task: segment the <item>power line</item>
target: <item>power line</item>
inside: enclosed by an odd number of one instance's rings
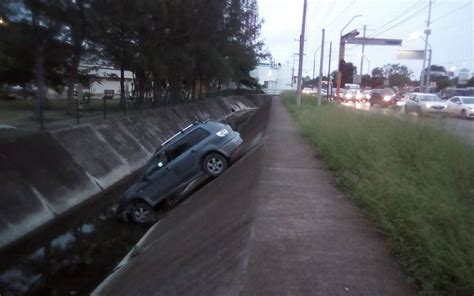
[[[447,16],[448,16],[461,9],[468,6],[468,5],[472,5],[472,1],[470,1],[466,3],[460,7],[457,8],[452,10],[449,12],[433,20],[432,23],[433,23]]]
[[[373,38],[379,36],[384,33],[389,31],[406,22],[410,20],[411,18],[424,10],[430,6],[428,5],[425,6],[415,11],[408,15],[400,21],[399,22],[384,30],[380,32],[376,32],[366,37],[369,38]],[[347,48],[346,50],[350,50],[356,47],[357,47],[357,45],[353,45],[353,46]],[[413,5],[409,7],[410,9],[414,6]],[[381,28],[383,27],[382,25]]]
[[[417,6],[424,3],[420,0],[417,1],[417,2],[412,5],[411,5],[404,10],[402,12],[391,19],[384,24],[380,26],[381,27],[376,30],[380,30],[389,25],[395,21],[400,17],[406,13],[410,10],[415,8]]]
[[[342,16],[342,15],[347,13],[347,9],[351,7],[353,4],[354,6],[355,0],[353,0],[351,3],[342,9],[338,15],[336,15],[336,17],[331,20],[332,21],[327,24],[328,25],[323,26],[323,28],[327,28],[328,27],[335,22],[338,18]]]
[[[404,18],[399,22],[380,32],[374,34],[368,37],[371,38],[376,37],[397,27],[402,24],[412,19],[412,17],[420,13],[429,7],[429,5],[427,5],[409,15]]]

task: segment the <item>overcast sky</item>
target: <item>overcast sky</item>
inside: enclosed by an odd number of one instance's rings
[[[419,38],[413,38],[415,32],[423,32],[428,15],[428,0],[308,0],[308,4],[304,70],[304,76],[312,74],[314,53],[321,43],[321,29],[326,27],[325,63],[324,68],[327,72],[327,60],[330,40],[333,42],[333,57],[332,70],[336,67],[337,59],[339,32],[354,15],[363,14],[351,23],[345,32],[356,29],[362,33],[363,25],[367,25],[367,37],[404,39],[403,46],[399,47],[366,46],[364,65],[364,73],[367,73],[368,59],[370,63],[370,69],[389,63],[401,63],[406,65],[414,71],[418,77],[422,67],[422,61],[402,60],[396,60],[396,52],[400,49],[423,49],[424,41]],[[439,64],[445,66],[447,70],[454,69],[467,68],[474,73],[474,24],[473,20],[474,12],[474,0],[433,0],[431,33],[429,41],[433,49],[433,64]],[[258,0],[260,16],[264,21],[261,36],[276,62],[293,64],[293,54],[298,52],[298,39],[301,29],[301,23],[303,0]],[[345,61],[354,63],[359,70],[360,64],[361,46],[347,45]],[[316,64],[319,70],[319,52]]]

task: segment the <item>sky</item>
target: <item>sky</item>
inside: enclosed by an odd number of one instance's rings
[[[338,43],[340,31],[354,15],[363,15],[354,19],[344,32],[357,29],[362,37],[363,26],[367,25],[367,37],[403,39],[402,46],[366,46],[363,73],[367,74],[369,65],[371,69],[390,63],[402,63],[415,72],[417,78],[422,68],[422,60],[397,60],[396,56],[397,50],[424,50],[424,41],[415,35],[425,32],[429,0],[308,0],[305,50],[303,76],[312,76],[315,52],[321,45],[321,30],[325,27],[326,34],[324,72],[327,72],[329,44],[332,40],[332,58],[331,69],[335,69],[337,65]],[[432,64],[443,65],[448,71],[467,68],[474,73],[474,0],[433,0],[431,19],[431,34],[428,39],[433,51]],[[258,0],[260,17],[264,22],[262,28],[261,38],[265,43],[275,62],[292,65],[294,60],[297,65],[297,58],[294,54],[298,52],[299,46],[298,40],[301,30],[301,23],[303,7],[303,0]],[[353,62],[360,71],[361,45],[346,45],[345,62]],[[316,61],[316,76],[319,68],[320,53],[318,50]]]

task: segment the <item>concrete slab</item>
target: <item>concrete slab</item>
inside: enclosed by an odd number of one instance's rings
[[[130,260],[103,282],[95,291],[94,295],[372,295],[414,295],[416,291],[407,284],[399,267],[390,255],[382,235],[377,232],[371,222],[348,200],[334,187],[330,172],[324,170],[325,165],[315,157],[311,146],[300,137],[293,122],[279,100],[275,99],[271,107],[270,118],[266,134],[262,130],[267,114],[260,109],[249,125],[254,130],[250,135],[264,142],[264,147],[256,150],[231,167],[226,173],[198,192],[157,224],[133,251]]]

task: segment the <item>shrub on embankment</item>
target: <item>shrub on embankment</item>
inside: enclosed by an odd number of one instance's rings
[[[404,120],[346,108],[330,103],[318,108],[308,98],[304,98],[301,109],[294,105],[294,93],[285,93],[281,96],[289,110],[298,121],[302,132],[335,172],[338,184],[377,224],[378,229],[386,235],[392,253],[398,260],[409,277],[420,289],[420,294],[433,295],[473,295],[474,291],[474,149],[446,132]]]

